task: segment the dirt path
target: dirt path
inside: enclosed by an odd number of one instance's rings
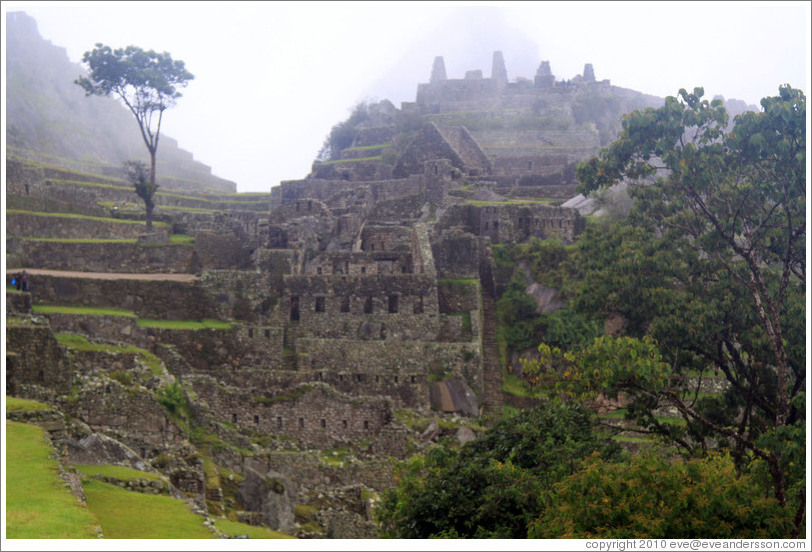
[[[67,271],[40,269],[18,268],[6,268],[7,275],[20,272],[25,269],[29,275],[41,275],[70,278],[85,278],[107,280],[140,280],[163,281],[192,282],[198,280],[198,276],[193,274],[169,273],[109,273],[89,272]]]

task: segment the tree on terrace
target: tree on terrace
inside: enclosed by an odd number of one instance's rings
[[[80,76],[75,82],[85,90],[86,95],[111,96],[120,99],[136,118],[144,142],[150,155],[149,190],[144,195],[138,194],[141,198],[150,197],[145,202],[147,209],[146,224],[149,231],[152,227],[152,200],[156,187],[156,160],[163,114],[165,110],[173,106],[182,95],[177,88],[186,86],[194,77],[185,67],[184,62],[173,60],[168,52],[158,53],[152,50],[146,51],[134,45],[114,50],[107,46],[97,43],[92,51],[85,52],[82,59],[89,66],[89,76]]]
[[[604,389],[622,389],[633,397],[632,410],[652,414],[662,403],[674,407],[687,419],[693,438],[705,434],[728,442],[739,454],[759,460],[769,474],[776,500],[797,507],[796,528],[801,526],[805,510],[804,477],[805,346],[804,341],[806,187],[805,95],[789,86],[781,86],[778,96],[762,99],[762,112],[740,114],[727,134],[728,117],[720,100],[702,100],[703,89],[680,90],[680,99],[669,97],[661,108],[637,111],[624,118],[622,135],[599,155],[578,166],[579,189],[585,194],[629,179],[635,203],[628,226],[594,239],[618,253],[602,267],[591,263],[588,251],[583,257],[589,270],[579,301],[625,314],[631,335],[655,337],[664,356],[660,366],[669,383],[653,385],[623,370],[604,369],[623,355],[597,355],[605,347],[593,346],[593,353],[558,357],[570,379],[592,379]],[[700,407],[708,399],[686,392],[686,369],[703,371],[710,367],[721,372],[732,386],[727,401],[713,409]]]

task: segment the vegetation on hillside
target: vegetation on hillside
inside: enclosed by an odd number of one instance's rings
[[[702,89],[667,99],[664,107],[635,112],[625,117],[619,140],[577,170],[585,193],[628,180],[634,205],[628,217],[590,225],[573,246],[539,242],[494,248],[495,275],[504,285],[498,307],[502,344],[518,351],[542,340],[536,355],[522,362],[522,377],[556,402],[613,398],[625,401],[624,419],[636,428],[660,439],[664,452],[610,457],[576,452],[567,456],[568,471],[545,486],[531,476],[537,465],[515,466],[514,457],[522,448],[493,441],[491,431],[461,448],[447,442],[402,467],[397,488],[384,496],[378,515],[386,537],[449,537],[630,538],[635,537],[784,538],[804,536],[806,504],[805,337],[805,95],[787,86],[775,97],[762,99],[763,112],[737,116],[731,129],[722,102],[702,100]],[[541,318],[526,290],[531,280],[556,288],[566,303],[556,323]],[[523,422],[516,420],[490,430],[523,436]],[[727,385],[721,393],[702,392],[702,380],[722,379]],[[607,319],[613,321],[612,336],[597,336]],[[541,465],[541,451],[531,457]],[[583,429],[568,438],[587,435]],[[496,504],[500,515],[491,517]]]

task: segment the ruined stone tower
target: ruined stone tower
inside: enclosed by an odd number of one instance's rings
[[[437,56],[434,60],[431,73],[430,82],[433,83],[447,79],[445,67],[444,60],[442,56]]]
[[[504,83],[508,81],[506,68],[502,52],[500,51],[494,51],[493,56],[491,78],[497,81]]]

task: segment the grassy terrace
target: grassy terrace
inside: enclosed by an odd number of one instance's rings
[[[134,346],[120,346],[103,343],[91,343],[83,336],[75,334],[62,333],[58,333],[54,336],[60,344],[75,350],[80,351],[132,354],[140,356],[149,368],[151,373],[156,376],[161,376],[163,373],[163,366],[159,358],[152,353],[142,348]]]
[[[94,513],[99,520],[105,539],[167,539],[171,538],[194,539],[215,538],[215,534],[203,525],[203,518],[192,513],[185,501],[159,495],[149,495],[125,490],[114,485],[90,478],[84,478],[82,482],[87,499],[88,509]]]
[[[71,493],[59,476],[57,461],[51,457],[54,451],[48,442],[43,429],[35,425],[6,421],[6,519],[7,539],[73,539],[96,538],[99,522],[92,510],[83,506]]]
[[[319,165],[332,165],[353,163],[364,162],[379,161],[382,159],[382,155],[360,158],[344,159],[328,161],[320,162],[316,163]]]
[[[145,225],[144,221],[135,221],[106,217],[100,217],[70,213],[38,212],[8,209],[6,214],[18,214],[30,216],[75,219],[108,223],[138,225]],[[166,228],[170,226],[167,222],[153,222],[154,227],[162,227]]]
[[[43,314],[55,313],[98,316],[118,316],[135,318],[136,316],[132,311],[125,309],[110,307],[96,307],[74,306],[48,305],[35,304],[31,308],[32,312]]]
[[[163,320],[143,318],[137,318],[134,312],[126,309],[111,307],[66,306],[58,305],[35,304],[31,308],[34,313],[44,314],[55,313],[94,316],[114,316],[136,318],[137,327],[146,327],[187,330],[192,329],[222,329],[227,330],[233,328],[230,323],[213,319],[193,320]]]
[[[366,146],[361,146],[346,148],[341,151],[358,152],[367,151],[379,149],[388,147],[392,146],[392,143],[384,143],[386,144],[381,144]]]
[[[129,244],[136,244],[138,239],[132,238],[48,238],[20,237],[20,240],[55,243],[74,243],[97,244],[106,243]],[[150,247],[170,246],[177,245],[194,245],[194,237],[182,234],[174,234],[170,236],[170,243],[158,243],[144,244]]]
[[[559,199],[543,198],[541,199],[513,199],[501,201],[470,200],[467,200],[467,204],[471,205],[480,206],[509,205],[545,204],[551,204],[561,200]]]
[[[30,411],[51,410],[52,407],[44,403],[33,400],[6,396],[6,411],[25,411],[32,412]]]
[[[158,475],[137,470],[129,467],[114,465],[82,465],[78,464],[73,466],[84,475],[91,477],[96,475],[115,478],[124,481],[135,479],[143,479],[154,480],[161,479]]]

